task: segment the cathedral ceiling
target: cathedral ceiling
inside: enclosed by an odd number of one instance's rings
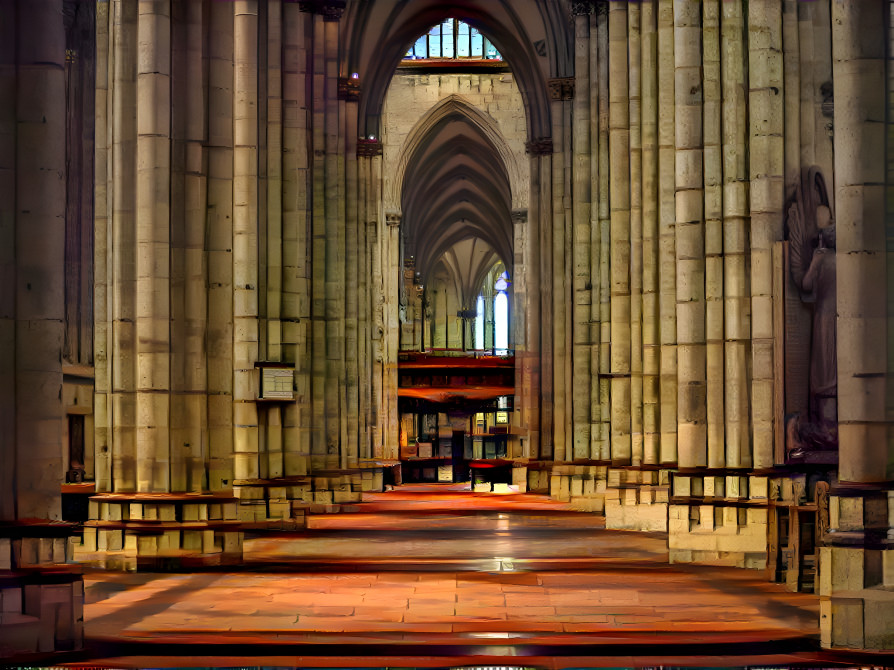
[[[411,153],[403,177],[402,199],[403,228],[407,245],[407,254],[415,257],[417,271],[426,279],[436,263],[449,250],[460,256],[475,249],[477,245],[458,245],[467,240],[478,239],[509,267],[512,256],[511,190],[507,169],[496,147],[477,125],[464,114],[457,110],[443,116],[419,141]],[[470,257],[457,261],[456,267],[464,267],[462,275],[470,281],[475,273],[468,269],[478,263]]]

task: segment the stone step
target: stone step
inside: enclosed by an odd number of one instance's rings
[[[41,623],[38,617],[23,614],[16,612],[2,612],[0,616],[0,658],[11,656],[15,654],[39,652],[39,643]]]

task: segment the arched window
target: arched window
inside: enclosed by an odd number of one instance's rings
[[[509,311],[508,298],[505,291],[500,291],[494,299],[494,311],[495,337],[494,346],[497,352],[508,350],[509,346],[508,328],[509,324]]]
[[[475,326],[475,343],[474,348],[480,350],[485,348],[485,301],[483,296],[479,295],[477,299]]]
[[[449,18],[432,27],[426,34],[420,36],[404,57],[404,61],[421,60],[479,60],[502,61],[502,57],[493,44],[475,28],[464,22],[454,18]]]
[[[498,278],[495,283],[494,287],[497,292],[494,299],[494,347],[497,353],[504,352],[509,349],[509,302],[507,294],[507,290],[509,287],[510,281],[508,272],[504,271]]]

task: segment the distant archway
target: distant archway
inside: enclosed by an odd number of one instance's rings
[[[471,129],[477,129],[479,135],[489,143],[495,153],[502,160],[503,168],[508,175],[511,194],[511,209],[523,208],[527,202],[528,184],[519,166],[518,157],[513,152],[496,126],[495,120],[457,95],[451,95],[436,104],[419,120],[407,136],[402,148],[395,173],[386,184],[385,205],[386,210],[399,209],[401,201],[401,190],[408,165],[439,126],[453,119],[465,121]]]
[[[392,198],[399,198],[406,255],[414,257],[416,270],[425,278],[437,260],[463,240],[478,238],[486,242],[507,265],[511,267],[513,252],[513,235],[511,217],[513,201],[513,185],[522,182],[516,161],[494,121],[477,109],[453,95],[433,107],[415,124],[401,150],[396,173],[391,182]]]

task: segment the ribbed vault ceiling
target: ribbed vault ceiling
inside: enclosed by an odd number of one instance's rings
[[[454,280],[463,309],[474,309],[480,291],[487,274],[499,260],[498,256],[491,246],[479,238],[470,238],[457,243],[445,252],[436,263],[434,269],[434,275],[442,269]]]
[[[440,259],[444,261],[460,276],[464,300],[473,299],[487,270],[498,258],[511,268],[512,252],[511,190],[506,167],[493,143],[468,116],[457,110],[442,117],[417,144],[408,162],[404,176],[401,207],[408,254],[415,257],[417,270],[425,282]]]

